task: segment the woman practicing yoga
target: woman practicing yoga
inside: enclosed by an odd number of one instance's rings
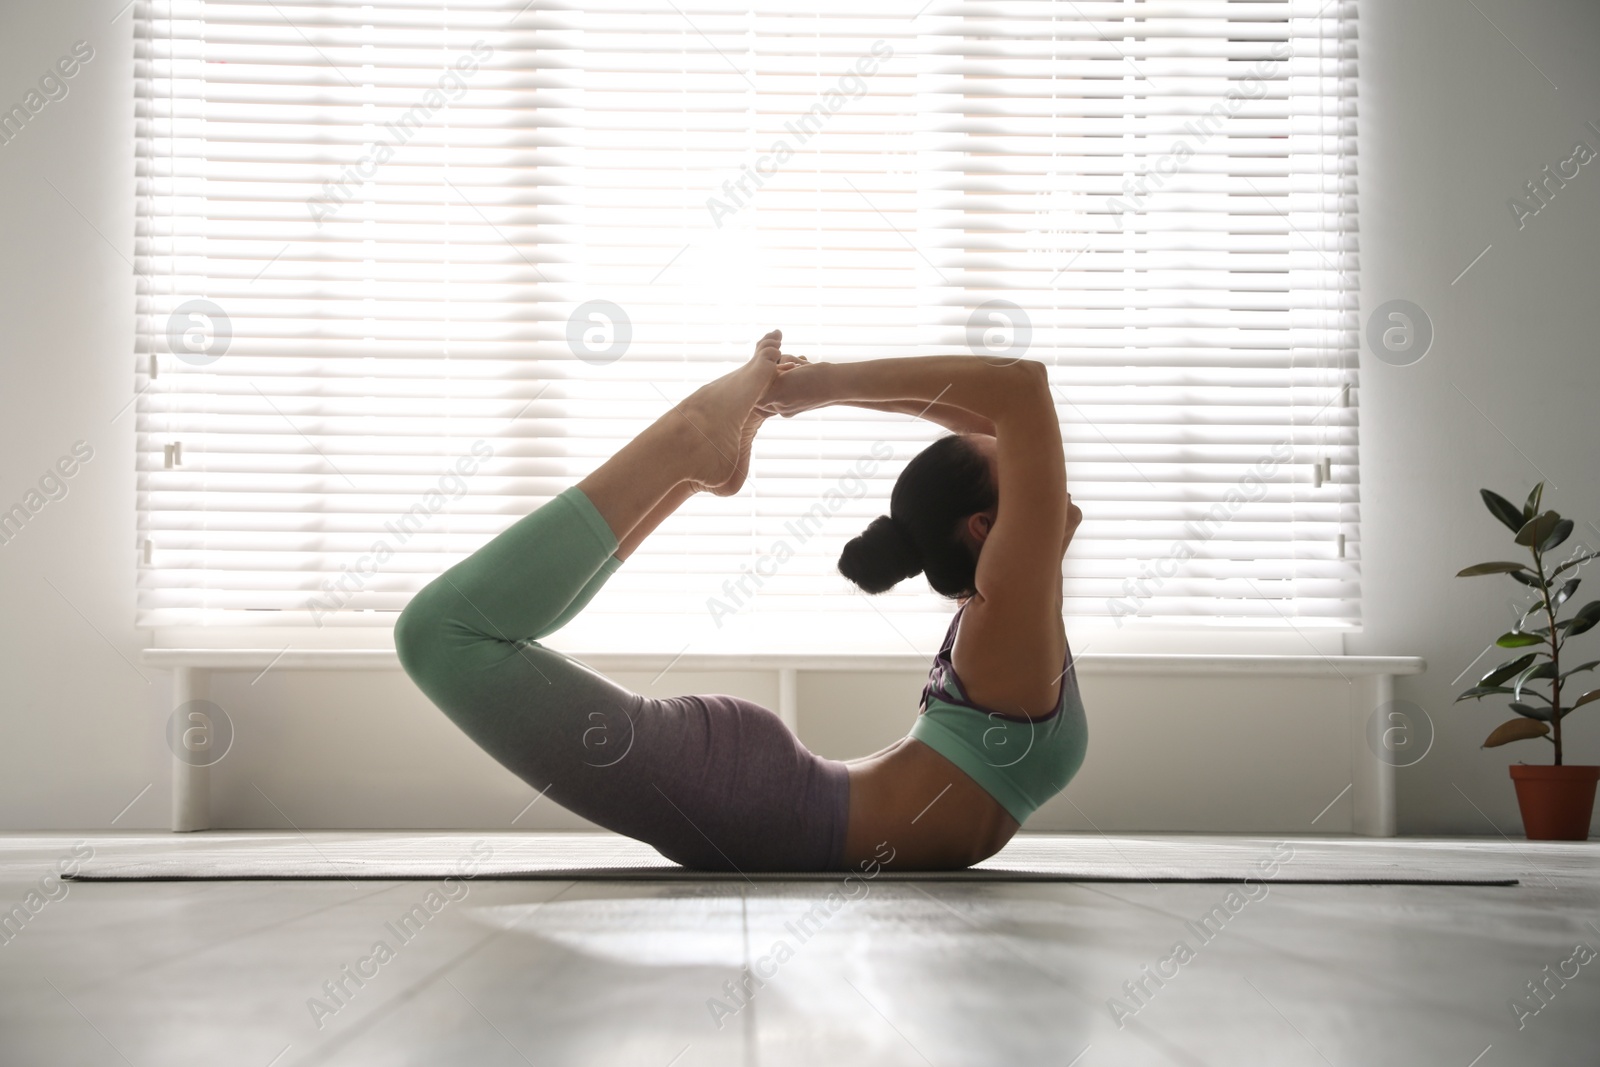
[[[1082,517],[1066,490],[1061,438],[1043,364],[965,356],[904,357],[832,365],[783,354],[776,329],[760,340],[751,362],[691,393],[591,474],[505,530],[419,591],[396,620],[395,641],[401,664],[425,694],[498,761],[557,803],[606,828],[642,840],[684,867],[723,870],[841,870],[883,859],[886,844],[897,869],[959,868],[998,852],[1036,808],[1064,787],[1082,763],[1087,732],[1062,618],[1062,558]],[[764,419],[841,403],[920,416],[954,431],[914,456],[895,483],[889,511],[844,547],[838,570],[870,594],[922,572],[936,591],[960,602],[923,692],[921,708],[908,736],[870,756],[842,762],[815,756],[767,708],[727,695],[641,697],[538,641],[574,617],[647,536],[694,492],[734,495],[747,476],[751,444]]]

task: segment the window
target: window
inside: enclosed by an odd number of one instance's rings
[[[1359,624],[1354,192],[1354,4],[1256,0],[971,3],[861,0],[795,12],[768,5],[590,3],[580,10],[498,0],[446,4],[139,0],[138,13],[139,318],[138,387],[140,626],[383,626],[435,574],[586,473],[678,398],[748,356],[759,334],[781,325],[789,348],[818,360],[969,351],[1038,359],[1050,365],[1075,498],[1088,515],[1068,558],[1067,613],[1087,627],[1351,627]],[[883,510],[898,469],[940,429],[908,419],[838,407],[766,425],[743,493],[694,499],[647,543],[560,639],[588,649],[930,649],[950,611],[919,577],[884,597],[864,598],[833,571],[840,546]]]

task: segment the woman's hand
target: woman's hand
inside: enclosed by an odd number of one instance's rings
[[[826,392],[824,379],[826,363],[813,364],[804,356],[785,354],[780,357],[778,373],[756,405],[758,410],[787,417],[828,405],[833,402]]]

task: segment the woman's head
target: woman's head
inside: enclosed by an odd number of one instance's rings
[[[954,598],[972,594],[978,550],[993,521],[998,502],[993,438],[986,435],[952,435],[940,438],[916,455],[901,473],[891,494],[889,515],[875,518],[863,533],[846,544],[838,564],[838,571],[868,593],[881,593],[921,571],[936,592]]]

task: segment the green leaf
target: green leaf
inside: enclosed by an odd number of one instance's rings
[[[1509,648],[1516,648],[1545,643],[1542,638],[1532,633],[1512,631],[1502,635],[1495,643],[1500,647]]]
[[[1551,531],[1539,545],[1539,552],[1544,553],[1557,547],[1567,539],[1573,531],[1575,525],[1572,519],[1560,519]]]
[[[1523,572],[1510,572],[1510,577],[1529,587],[1542,592],[1544,587],[1538,578],[1536,574],[1530,571]]]
[[[1548,662],[1533,667],[1521,674],[1514,683],[1514,699],[1518,700],[1522,699],[1524,687],[1530,682],[1542,678],[1554,678],[1554,663]],[[1541,695],[1531,689],[1527,691],[1532,695]]]
[[[1596,700],[1600,700],[1600,689],[1595,689],[1584,694],[1575,701],[1567,711],[1575,710],[1576,708]]]
[[[1574,636],[1586,632],[1600,622],[1600,600],[1587,602],[1573,617],[1557,625],[1565,628],[1568,637]]]
[[[1555,664],[1551,662],[1546,662],[1528,671],[1522,679],[1524,683],[1533,680],[1555,678]]]
[[[1551,605],[1555,608],[1559,608],[1575,593],[1581,582],[1581,578],[1573,578],[1566,582],[1556,594]]]
[[[1523,718],[1518,718],[1503,723],[1492,732],[1481,747],[1498,747],[1513,741],[1548,735],[1550,728],[1545,722]]]
[[[1506,561],[1497,561],[1477,564],[1463,569],[1455,576],[1462,577],[1515,572],[1529,570],[1524,564]]]
[[[1600,666],[1600,660],[1586,663],[1565,672],[1560,676],[1563,682],[1570,676],[1577,673],[1588,671]]]
[[[1543,709],[1519,702],[1514,702],[1509,705],[1511,710],[1524,717],[1542,721],[1550,721],[1552,717],[1551,712],[1547,709]]]
[[[1478,685],[1465,690],[1457,697],[1455,702],[1460,702],[1467,699],[1480,699],[1486,695],[1512,694],[1513,690],[1509,687],[1498,685]]]
[[[1522,516],[1525,521],[1537,514],[1541,501],[1544,484],[1541,480],[1531,491],[1523,508]]]
[[[1581,565],[1600,556],[1600,551],[1582,553],[1563,563],[1552,572],[1550,576],[1553,579],[1567,570]]]
[[[1491,513],[1512,531],[1520,531],[1526,521],[1521,510],[1503,497],[1488,489],[1480,489],[1480,494]]]
[[[1515,543],[1530,547],[1535,547],[1546,540],[1563,520],[1555,511],[1547,511],[1523,524],[1519,529],[1515,538]]]
[[[1484,686],[1498,686],[1509,679],[1527,669],[1536,659],[1539,653],[1529,653],[1505,663],[1484,675],[1477,685]]]

